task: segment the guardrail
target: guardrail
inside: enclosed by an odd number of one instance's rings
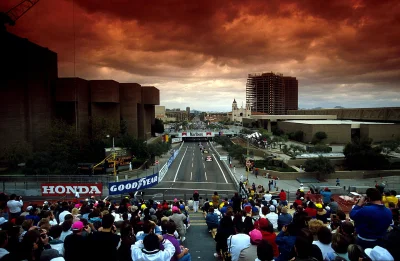
[[[240,191],[239,186],[239,182],[236,177],[232,172],[230,168],[226,162],[222,160],[223,161],[221,161],[230,175],[232,179],[234,182],[236,190]],[[209,142],[210,146],[214,150],[218,157],[219,159],[221,155],[218,152],[214,147],[211,142]]]

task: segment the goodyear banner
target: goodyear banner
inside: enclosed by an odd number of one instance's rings
[[[134,192],[152,187],[158,184],[159,180],[158,177],[158,173],[149,176],[133,180],[124,181],[120,182],[113,182],[109,183],[109,195],[128,194],[126,193]]]

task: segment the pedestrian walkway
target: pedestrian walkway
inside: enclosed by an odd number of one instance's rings
[[[187,230],[186,239],[184,243],[185,247],[189,248],[192,258],[192,260],[215,260],[214,254],[215,250],[215,242],[212,238],[210,233],[208,231],[206,223],[202,212],[193,213],[195,212],[190,212],[190,228]]]

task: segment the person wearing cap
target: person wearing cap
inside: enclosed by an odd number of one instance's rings
[[[377,189],[373,188],[369,188],[366,192],[367,198],[362,197],[357,203],[351,211],[349,215],[352,220],[354,221],[357,234],[357,239],[356,243],[365,249],[368,248],[373,248],[377,245],[382,245],[383,239],[386,235],[387,229],[392,223],[392,214],[391,210],[387,208],[381,203],[382,197],[381,193]]]
[[[328,212],[324,209],[322,204],[320,203],[319,203],[315,204],[315,205],[317,209],[316,219],[322,221],[325,225],[327,222],[327,220],[329,216]]]
[[[89,236],[83,237],[82,233],[84,230],[90,234],[90,227],[85,228],[84,224],[80,220],[73,223],[71,228],[73,233],[67,236],[64,241],[64,257],[66,261],[87,261],[89,257],[84,254],[90,255],[93,253],[91,252],[88,253],[88,249],[90,249],[90,245]]]
[[[278,216],[275,211],[276,211],[276,209],[274,205],[270,205],[269,208],[269,212],[266,216],[266,217],[273,226],[273,228],[275,232],[278,231]]]
[[[276,243],[276,235],[273,230],[273,226],[272,225],[267,219],[262,218],[258,220],[258,226],[262,234],[262,238],[267,241],[272,245],[274,254],[274,257],[278,257],[279,256],[279,252],[278,247]]]
[[[186,216],[183,214],[181,214],[179,208],[175,206],[172,207],[172,212],[173,214],[168,218],[176,223],[177,231],[181,239],[181,243],[185,241],[186,227],[184,223],[185,219],[186,221]]]
[[[257,257],[257,246],[262,240],[262,233],[257,229],[253,229],[253,230],[249,232],[250,244],[248,244],[248,246],[242,249],[239,255],[239,261],[255,260]]]
[[[250,245],[250,236],[246,234],[242,233],[237,233],[237,234],[229,236],[227,240],[228,250],[231,253],[232,261],[237,261],[239,258],[241,251],[245,248],[249,247]]]
[[[174,256],[175,252],[175,247],[168,239],[164,239],[162,235],[149,234],[142,240],[136,241],[134,245],[131,246],[131,254],[132,260],[139,261],[170,261],[173,256]],[[164,249],[165,250],[160,250],[160,241]]]
[[[30,209],[29,214],[30,215],[26,215],[25,218],[27,220],[31,219],[32,221],[33,219],[33,224],[36,225],[37,225],[40,220],[40,217],[38,216],[39,210],[35,207],[34,207]]]
[[[197,190],[195,192],[194,190],[193,197],[193,210],[194,212],[198,212],[199,206],[199,194]]]
[[[373,261],[394,261],[394,259],[392,255],[388,252],[388,250],[379,246],[375,246],[374,248],[368,248],[364,250],[365,254]]]

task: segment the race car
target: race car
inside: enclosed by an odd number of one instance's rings
[[[210,153],[209,152],[208,150],[204,149],[203,148],[203,153],[206,154]]]
[[[212,157],[211,156],[207,156],[205,160],[206,161],[213,161]]]

